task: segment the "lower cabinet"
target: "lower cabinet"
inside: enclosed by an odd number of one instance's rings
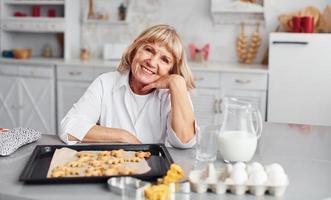
[[[25,65],[0,63],[0,127],[4,127],[11,128],[20,126],[34,128],[46,134],[53,134],[60,130],[60,122],[73,105],[84,93],[88,87],[96,77],[103,73],[116,70],[114,66],[106,67],[102,67],[74,65],[67,65],[63,64],[55,66],[50,65],[46,66],[23,64]],[[249,101],[261,111],[263,119],[265,119],[266,113],[266,101],[267,75],[266,71],[254,73],[254,70],[245,70],[233,72],[218,70],[193,70],[197,88],[191,92],[191,97],[197,121],[200,126],[217,123],[221,123],[223,102],[224,97],[235,97]]]
[[[97,78],[100,74],[111,71],[113,71],[117,68],[100,67],[84,66],[78,66],[58,65],[57,68],[57,108],[58,112],[57,113],[58,131],[60,131],[60,125],[61,121],[74,104],[76,103],[85,92],[94,79]]]
[[[55,75],[54,66],[22,66],[14,64],[0,64],[0,117],[1,127],[11,128],[18,127],[27,127],[36,129],[45,134],[56,134],[55,119]]]
[[[199,126],[214,124],[219,124],[222,122],[223,106],[223,99],[226,97],[235,97],[250,102],[254,107],[258,108],[261,113],[263,120],[266,120],[266,112],[267,78],[267,73],[237,72],[208,71],[193,71],[197,88],[191,92],[191,98],[193,103],[196,119]]]
[[[191,99],[194,107],[194,111],[197,123],[200,127],[200,125],[217,124],[219,119],[218,117],[221,113],[221,99],[219,96],[219,90],[217,89],[204,88],[199,88],[192,91],[191,95]]]
[[[93,80],[94,76],[92,67],[85,67],[71,66],[61,65],[57,67],[57,108],[58,112],[57,113],[58,131],[60,131],[60,125],[61,121],[66,114],[70,109],[79,99],[84,93]]]
[[[63,81],[59,80],[57,85],[57,89],[58,99],[57,103],[58,109],[58,127],[60,127],[60,125],[61,121],[68,111],[70,110],[74,103],[76,103],[79,99],[84,93],[90,84],[90,82],[81,82],[67,81]]]
[[[20,126],[20,114],[19,109],[20,105],[19,92],[19,86],[18,67],[14,66],[5,65],[0,65],[0,127],[7,128],[11,128]]]
[[[225,90],[224,95],[224,97],[233,97],[244,100],[249,102],[256,108],[261,112],[262,119],[266,121],[266,91],[262,91],[242,90]]]

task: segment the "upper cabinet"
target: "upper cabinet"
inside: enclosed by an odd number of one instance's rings
[[[64,0],[43,1],[29,0],[25,1],[15,0],[4,0],[3,10],[2,15],[2,29],[6,31],[14,31],[23,32],[21,31],[30,32],[63,32],[65,29],[65,25],[64,8],[65,4]]]
[[[249,24],[264,23],[264,13],[263,0],[211,0],[211,11],[214,24],[238,24],[242,23]]]
[[[331,48],[331,34],[275,33],[270,34],[269,49],[269,73],[268,96],[268,121],[280,123],[305,124],[331,126],[331,120],[330,116],[331,110],[331,95],[330,91],[331,79],[330,80],[331,70],[330,66],[331,60],[330,54]]]
[[[80,32],[79,21],[79,0],[1,0],[1,42],[0,51],[26,48],[31,50],[32,57],[36,57],[71,58],[75,53],[72,51],[77,48],[79,44],[79,36]],[[44,53],[48,50],[48,54]]]

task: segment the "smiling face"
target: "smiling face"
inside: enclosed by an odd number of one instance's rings
[[[136,53],[132,61],[131,70],[130,85],[134,92],[138,88],[153,82],[157,80],[164,75],[168,75],[174,64],[175,59],[173,55],[166,47],[156,43],[157,44],[145,44],[138,48]]]

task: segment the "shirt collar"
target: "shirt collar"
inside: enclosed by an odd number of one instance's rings
[[[118,80],[115,85],[114,89],[117,90],[121,89],[123,87],[127,88],[125,89],[130,89],[129,82],[129,77],[130,71],[126,71],[128,72],[120,73],[120,76]],[[166,89],[161,89],[157,90],[154,90],[152,95],[155,96],[157,96],[160,100],[162,97],[163,93],[167,91]]]
[[[129,85],[129,75],[130,71],[126,71],[128,72],[121,73],[119,72],[120,75],[115,85],[114,89],[117,90],[123,87],[128,87]]]

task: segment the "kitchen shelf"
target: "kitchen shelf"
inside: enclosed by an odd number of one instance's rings
[[[51,17],[53,18],[47,17],[7,17],[9,18],[4,18],[2,21],[1,28],[5,31],[26,32],[61,32],[65,31],[65,19],[62,17]]]
[[[65,4],[64,0],[4,0],[5,5],[6,4],[19,5],[63,5]]]
[[[80,33],[79,29],[80,25],[79,19],[80,15],[80,6],[81,0],[0,0],[0,41],[0,52],[5,50],[24,47],[25,48],[31,48],[34,55],[32,56],[40,56],[45,46],[50,46],[53,50],[53,55],[59,57],[67,59],[79,56],[79,51],[77,47],[79,46]],[[39,7],[39,11],[34,9],[35,4]],[[54,14],[49,12],[55,10]],[[32,15],[39,15],[33,18]],[[48,17],[51,15],[56,15],[53,17]]]
[[[242,23],[249,24],[263,23],[264,21],[264,8],[262,4],[256,3],[252,3],[242,2],[238,0],[237,1],[221,0],[212,0],[211,3],[211,11],[214,24],[238,24]]]
[[[2,19],[5,21],[18,21],[22,22],[27,21],[33,21],[37,22],[48,21],[46,22],[51,21],[64,21],[64,17],[7,17]]]
[[[83,20],[83,23],[86,24],[97,24],[112,25],[127,25],[128,23],[128,21],[126,20],[122,21],[116,20],[118,21],[112,20],[104,20],[90,19],[87,19]]]
[[[115,26],[125,26],[129,24],[128,15],[128,9],[130,2],[130,0],[112,0],[111,2],[105,1],[94,1],[94,6],[93,4],[91,5],[87,4],[85,8],[82,8],[86,11],[85,12],[82,16],[81,20],[83,25],[94,25]],[[120,20],[119,9],[121,6],[125,6],[125,15],[124,20]],[[99,8],[104,8],[102,9]]]

